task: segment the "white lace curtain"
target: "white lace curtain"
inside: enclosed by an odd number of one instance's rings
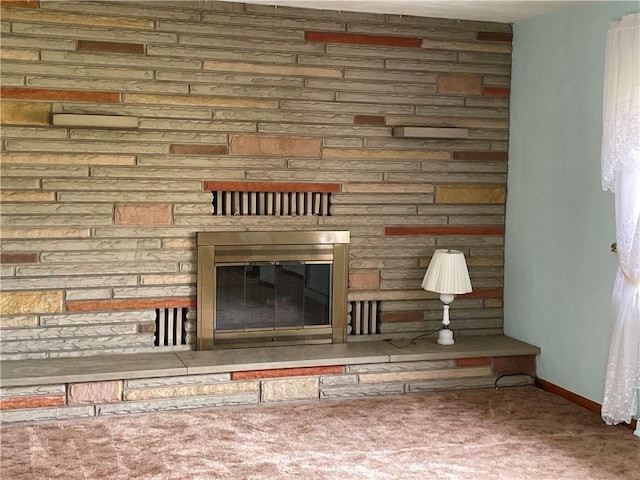
[[[601,415],[606,424],[629,423],[633,416],[638,416],[638,390],[640,386],[640,13],[624,16],[621,21],[611,23],[607,37],[604,94],[604,123],[602,149],[602,187],[615,193],[616,234],[618,266],[612,297],[612,312],[613,326],[606,372],[603,403]]]

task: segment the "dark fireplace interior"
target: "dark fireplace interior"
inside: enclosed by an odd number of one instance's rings
[[[280,263],[274,264],[264,263],[244,265],[216,266],[216,327],[218,331],[230,331],[287,327],[299,327],[325,325],[330,325],[331,277],[331,264]]]

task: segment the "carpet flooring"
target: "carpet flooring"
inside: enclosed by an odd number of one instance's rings
[[[561,398],[531,386],[305,403],[211,409],[31,424],[5,425],[0,428],[0,477],[4,480],[43,479],[123,479],[344,480],[426,480],[430,479],[471,480],[571,480],[640,479],[640,440],[627,427],[606,427],[598,416]]]

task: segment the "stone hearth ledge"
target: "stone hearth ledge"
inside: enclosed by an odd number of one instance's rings
[[[412,343],[408,340],[358,342],[341,344],[288,346],[222,350],[165,352],[47,359],[3,361],[0,366],[0,386],[7,387],[162,377],[273,369],[400,362],[527,355],[537,355],[541,350],[537,347],[504,335],[460,337],[453,346],[440,346],[432,339],[421,339]]]

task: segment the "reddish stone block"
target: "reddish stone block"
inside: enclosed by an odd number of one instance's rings
[[[104,52],[109,52],[129,54],[144,54],[144,44],[127,43],[102,41],[101,41],[78,40],[77,45],[77,51]]]
[[[493,357],[493,370],[495,375],[524,374],[530,375],[536,377],[536,359],[535,355],[520,355],[518,356],[509,356]]]
[[[423,235],[428,236],[471,236],[475,235],[482,236],[500,236],[504,235],[504,226],[500,225],[478,226],[461,226],[446,225],[442,226],[419,226],[415,227],[407,226],[385,227],[385,236],[408,236]]]
[[[351,270],[349,273],[349,289],[356,290],[366,290],[379,289],[380,285],[380,275],[378,270]]]
[[[508,32],[478,32],[476,38],[481,41],[489,41],[508,42],[512,42],[513,38],[513,34]]]
[[[476,357],[474,358],[464,358],[456,359],[456,367],[465,367],[478,366],[491,365],[493,360],[489,357]]]
[[[137,325],[137,329],[138,333],[155,333],[155,323],[147,322],[149,323],[140,323]]]
[[[38,262],[38,253],[0,253],[0,264],[11,264],[34,263]]]
[[[223,181],[208,181],[204,183],[204,190],[211,191],[230,191],[263,192],[340,192],[340,184],[324,183],[293,183],[271,182],[245,182]]]
[[[423,311],[399,311],[397,312],[381,312],[379,315],[380,321],[381,323],[398,322],[410,322],[419,321],[423,320],[424,316]]]
[[[438,93],[449,94],[465,94],[478,95],[482,93],[482,77],[478,76],[452,75],[444,74],[440,74],[437,79]]]
[[[302,376],[325,375],[329,375],[344,374],[344,366],[325,366],[323,367],[308,367],[296,368],[274,369],[259,370],[251,371],[233,372],[231,376],[231,380],[252,380],[269,378]]]
[[[335,43],[351,44],[372,45],[398,47],[420,48],[422,43],[421,38],[373,35],[369,35],[350,33],[322,32],[312,31],[308,31],[305,35],[306,40],[310,42]]]
[[[193,155],[225,155],[228,153],[228,149],[226,145],[186,144],[172,144],[170,147],[170,152],[174,154]]]
[[[456,160],[486,161],[508,161],[508,152],[494,152],[486,151],[488,152],[472,151],[453,151],[453,159]]]
[[[31,8],[38,8],[37,0],[0,0],[0,6],[5,7]]]
[[[483,298],[481,299],[490,298],[503,298],[503,288],[473,288],[473,291],[469,293],[464,295],[464,298],[468,299],[477,298]]]
[[[86,404],[111,403],[120,401],[122,397],[122,381],[108,381],[104,382],[95,382],[70,384],[67,393],[69,405]]]
[[[85,91],[63,90],[48,89],[13,87],[3,87],[0,94],[4,98],[34,99],[46,100],[99,102],[110,103],[115,103],[120,101],[120,93],[101,91]]]
[[[0,399],[0,410],[50,407],[61,406],[65,405],[65,395],[52,395],[48,396],[11,397]]]
[[[279,156],[288,157],[320,157],[320,140],[315,137],[270,136],[256,135],[231,135],[229,143],[229,151],[231,155]]]
[[[385,116],[369,115],[354,115],[354,124],[373,125],[385,125]]]
[[[510,89],[505,87],[484,87],[483,92],[484,95],[491,96],[505,97],[509,97],[510,93]]]
[[[171,204],[117,204],[115,210],[115,225],[171,225],[172,221]]]
[[[89,300],[66,301],[66,312],[107,311],[134,310],[166,308],[178,308],[183,307],[192,308],[196,307],[196,297],[173,297],[169,298],[149,298],[127,299]]]

